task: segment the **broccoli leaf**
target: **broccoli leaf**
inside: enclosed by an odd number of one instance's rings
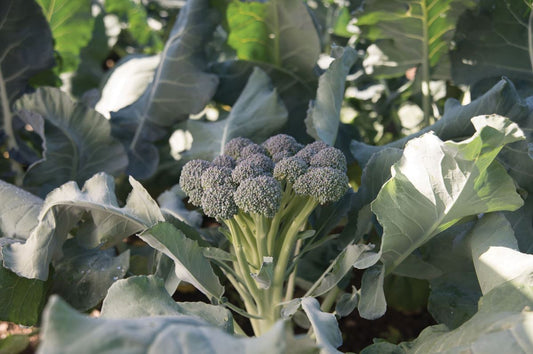
[[[477,279],[469,246],[470,238],[470,231],[476,222],[468,222],[453,226],[433,238],[421,248],[421,254],[427,262],[442,270],[443,274],[439,277],[430,280],[431,291],[428,300],[428,309],[434,319],[439,323],[443,323],[451,329],[455,329],[474,315],[477,311],[479,299],[482,295]]]
[[[533,296],[531,280],[531,272],[527,276],[501,284],[482,297],[479,304],[479,311],[469,320],[453,331],[449,331],[445,325],[432,326],[425,329],[416,340],[410,343],[403,343],[399,346],[414,353],[444,352],[499,353],[510,353],[527,352],[533,345],[533,340],[530,334],[533,329],[533,313],[528,308],[533,301]]]
[[[298,0],[271,0],[266,2],[250,2],[232,1],[228,6],[226,12],[228,28],[229,27],[228,44],[236,50],[239,58],[248,61],[265,62],[290,71],[301,78],[314,78],[313,71],[320,52],[319,38],[311,17],[304,4]]]
[[[342,344],[342,335],[338,326],[337,320],[334,314],[323,312],[321,311],[319,302],[314,297],[304,297],[301,301],[302,308],[311,323],[317,343],[321,348],[323,353],[341,353],[335,349]]]
[[[398,148],[403,148],[407,142],[428,132],[433,131],[442,141],[449,140],[460,139],[472,135],[475,131],[470,121],[472,117],[485,114],[497,114],[506,117],[522,126],[527,126],[529,119],[530,109],[526,103],[519,96],[513,84],[509,80],[504,78],[482,96],[464,106],[458,101],[454,99],[448,99],[445,104],[444,115],[434,124],[406,137],[385,145],[379,146],[372,146],[352,140],[351,151],[361,166],[365,166],[368,162],[372,154],[389,147]],[[510,165],[511,170],[517,167]],[[527,161],[523,161],[528,166]]]
[[[52,31],[55,44],[55,49],[61,57],[61,72],[75,71],[79,63],[79,58],[80,50],[90,41],[94,20],[91,13],[92,0],[36,0],[41,6]]]
[[[406,70],[420,66],[420,71],[424,81],[428,82],[436,66],[445,66],[437,71],[445,78],[449,78],[450,70],[447,54],[452,40],[456,22],[460,14],[467,8],[475,4],[473,0],[460,1],[456,0],[404,0],[391,2],[387,0],[367,0],[364,7],[364,11],[357,19],[357,25],[361,30],[364,37],[377,41],[376,43],[387,59],[373,68],[375,75],[390,76],[397,76],[404,75]]]
[[[505,217],[500,214],[494,213],[485,216],[478,222],[471,232],[472,234],[471,244],[472,256],[479,283],[483,294],[486,294],[493,289],[506,282],[514,279],[523,274],[529,274],[533,273],[533,255],[522,253],[518,251],[518,245],[513,233],[512,227]]]
[[[516,83],[525,83],[526,92],[532,93],[530,88],[533,78],[532,55],[530,51],[531,40],[528,36],[531,32],[531,0],[490,0],[481,1],[476,11],[468,11],[462,16],[457,24],[456,35],[456,46],[451,52],[453,80],[457,83],[472,85],[473,96],[483,91],[486,85],[495,83],[503,76],[508,77]]]
[[[213,122],[206,122],[190,120],[186,123],[186,127],[190,132],[193,138],[191,149],[185,154],[188,159],[198,158],[210,160],[223,153],[225,143],[237,136],[248,137],[259,142],[266,140],[272,133],[280,129],[285,124],[287,117],[287,111],[276,90],[271,88],[270,79],[261,69],[255,68],[245,88],[226,119]]]
[[[130,105],[112,114],[112,123],[114,127],[114,131],[128,147],[129,164],[127,172],[137,178],[147,178],[153,175],[159,162],[159,152],[152,142],[165,135],[161,130],[188,118],[190,114],[200,112],[215,93],[218,82],[218,78],[214,75],[205,72],[206,62],[204,50],[205,46],[217,24],[216,11],[208,8],[208,0],[190,0],[180,11],[179,16],[170,34],[169,38],[161,55],[161,61],[155,72],[153,80],[139,99]]]
[[[29,326],[38,324],[43,309],[46,303],[47,295],[51,285],[51,280],[45,281],[34,279],[28,279],[20,277],[4,267],[0,266],[0,292],[1,296],[0,307],[0,320],[4,321],[8,321]],[[18,242],[14,239],[0,238],[0,249],[8,244]],[[2,260],[2,256],[0,252],[0,263]]]
[[[317,140],[321,140],[329,145],[333,146],[336,140],[340,121],[340,111],[344,96],[345,81],[351,67],[355,62],[357,58],[357,52],[349,47],[344,48],[334,48],[332,55],[335,59],[324,74],[320,76],[316,99],[311,101],[305,122],[308,134]]]
[[[388,274],[416,249],[440,232],[455,224],[466,216],[500,210],[516,210],[524,203],[516,191],[514,182],[499,163],[493,160],[504,145],[524,139],[524,135],[517,125],[502,117],[494,115],[473,117],[472,121],[477,131],[472,137],[462,142],[456,143],[451,141],[443,142],[431,133],[408,142],[401,160],[392,166],[392,177],[383,187],[372,205],[372,209],[384,229],[381,248],[381,258]]]
[[[152,316],[177,316],[181,315],[196,316],[229,333],[233,333],[233,328],[232,315],[226,308],[203,303],[204,302],[175,302],[165,289],[164,282],[160,279],[151,275],[149,276],[136,276],[126,279],[118,281],[111,286],[103,303],[101,316],[104,318],[138,318]]]
[[[26,242],[7,245],[2,248],[5,267],[23,277],[47,280],[49,272],[49,265],[52,259],[60,255],[61,249],[69,233],[78,223],[84,215],[84,222],[78,227],[77,238],[79,243],[89,248],[108,246],[121,242],[123,238],[146,229],[164,219],[156,203],[139,183],[130,177],[130,183],[133,188],[124,207],[120,208],[113,192],[114,188],[114,182],[111,176],[100,173],[88,180],[80,190],[75,182],[69,182],[49,193],[39,213],[37,226],[33,229]]]
[[[220,283],[209,262],[202,252],[202,249],[197,242],[186,237],[183,232],[177,229],[169,223],[159,223],[143,232],[140,237],[152,247],[163,253],[174,261],[175,267],[175,272],[178,279],[185,281],[193,285],[208,297],[212,302],[216,302],[220,301],[225,289]]]
[[[15,109],[23,111],[19,114],[26,123],[32,125],[33,129],[40,135],[43,141],[43,158],[30,166],[24,177],[24,184],[37,190],[39,195],[44,196],[53,189],[69,181],[73,180],[81,184],[98,172],[104,172],[115,175],[123,171],[127,164],[127,157],[123,147],[120,142],[111,136],[111,127],[108,121],[101,115],[84,104],[72,102],[68,95],[56,88],[39,88],[36,92],[24,96],[16,102]]]
[[[382,264],[377,264],[364,271],[361,282],[360,297],[358,304],[358,310],[361,317],[366,319],[373,320],[382,316],[386,311],[386,300],[383,285],[384,284],[385,268]]]
[[[195,353],[275,353],[286,353],[285,325],[281,321],[275,324],[270,331],[258,338],[236,337],[198,318],[186,315],[146,317],[125,319],[105,318],[91,318],[78,313],[71,308],[57,296],[52,296],[44,312],[43,318],[42,343],[39,349],[42,354],[52,353],[57,354],[66,353],[69,348],[75,348],[78,354],[120,351],[126,348],[130,354],[173,352],[185,349]]]
[[[24,240],[28,238],[31,232],[37,225],[39,212],[43,204],[43,200],[9,183],[0,180],[0,232],[2,237],[14,238]]]
[[[124,277],[129,268],[130,260],[130,252],[128,250],[115,257],[115,250],[111,249],[101,250],[97,249],[87,250],[77,245],[75,240],[68,240],[63,248],[64,255],[62,259],[54,263],[54,270],[52,292],[59,295],[75,308],[80,311],[86,311],[96,306],[105,297],[110,286],[116,281]]]
[[[37,73],[54,65],[53,43],[51,31],[43,15],[42,10],[34,0],[5,0],[0,3],[0,36],[5,39],[0,42],[0,127],[5,130],[9,140],[10,147],[16,147],[16,143],[12,125],[13,116],[11,112],[11,105],[19,96],[23,94],[28,85],[28,80]]]

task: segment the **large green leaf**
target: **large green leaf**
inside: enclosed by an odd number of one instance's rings
[[[106,79],[103,85],[101,98],[97,103],[95,107],[96,110],[106,116],[110,116],[111,112],[117,111],[133,103],[141,97],[153,79],[154,73],[160,62],[160,56],[129,55],[120,60],[112,69]]]
[[[51,280],[45,281],[34,279],[28,279],[20,277],[4,267],[0,266],[0,320],[4,321],[8,321],[29,326],[38,324],[43,308],[46,303],[47,295],[51,285]],[[15,240],[4,238],[0,238],[0,249]],[[2,261],[2,256],[0,253],[0,261]]]
[[[345,81],[351,67],[355,62],[357,58],[357,52],[349,47],[344,48],[334,48],[332,55],[335,59],[324,74],[320,76],[316,99],[312,101],[305,120],[307,133],[317,140],[321,140],[330,145],[333,146],[336,140],[340,121],[340,112],[344,96]]]
[[[54,271],[52,292],[62,297],[72,306],[80,311],[86,311],[98,305],[102,299],[106,296],[108,290],[115,281],[124,277],[129,268],[130,260],[130,254],[129,249],[116,257],[114,249],[98,250],[100,249],[87,250],[77,245],[75,240],[68,240],[62,250],[64,254],[63,258],[57,262],[54,262]]]
[[[220,83],[214,98],[215,100],[228,105],[233,105],[236,101],[246,85],[252,72],[258,67],[267,73],[280,96],[287,109],[289,114],[289,118],[283,131],[293,136],[299,141],[304,142],[310,139],[302,127],[310,101],[315,97],[317,80],[307,81],[293,74],[288,70],[263,62],[253,62],[241,60],[231,60],[223,62],[212,64],[210,68],[212,72],[216,73],[220,80]]]
[[[357,19],[357,24],[362,32],[362,36],[375,41],[375,45],[379,47],[380,58],[372,63],[372,70],[374,75],[389,77],[403,76],[409,68],[417,68],[417,82],[422,93],[422,107],[424,114],[424,122],[428,125],[431,112],[431,96],[428,82],[433,78],[449,79],[451,75],[450,70],[448,52],[451,46],[456,22],[460,14],[467,8],[475,4],[475,0],[402,0],[398,1],[378,0],[367,0],[364,7],[365,11]]]
[[[123,171],[127,164],[127,157],[123,147],[120,142],[111,136],[111,127],[108,121],[98,113],[82,103],[75,103],[64,93],[56,88],[39,88],[35,93],[26,95],[16,102],[15,108],[22,111],[19,116],[33,127],[43,140],[43,158],[29,167],[24,178],[24,184],[37,190],[43,197],[53,189],[67,182],[73,180],[81,184],[98,172],[104,172],[115,175]]]
[[[202,249],[197,242],[187,238],[184,234],[169,223],[159,223],[143,232],[140,237],[152,247],[163,253],[174,261],[176,277],[180,280],[185,281],[193,285],[208,297],[213,302],[220,302],[225,288],[221,285],[208,260],[203,254]]]
[[[40,211],[38,219],[38,224],[33,230],[25,243],[10,244],[2,248],[4,260],[4,266],[21,276],[45,280],[49,277],[49,265],[53,258],[58,256],[69,233],[78,223],[83,216],[84,222],[78,227],[77,238],[79,243],[89,248],[111,246],[120,242],[123,238],[146,229],[164,219],[156,203],[139,183],[130,177],[130,183],[133,188],[124,207],[119,207],[118,202],[114,194],[114,181],[112,177],[102,173],[94,176],[86,182],[81,190],[75,182],[69,182],[49,193]]]
[[[451,141],[443,142],[433,134],[426,134],[409,142],[404,151],[403,158],[392,167],[392,177],[383,187],[372,205],[372,209],[384,229],[381,248],[381,258],[388,274],[416,249],[440,232],[448,228],[467,216],[498,210],[516,210],[524,203],[516,191],[514,182],[498,162],[493,160],[504,145],[523,139],[524,135],[517,125],[505,118],[493,115],[473,117],[472,121],[477,131],[471,138],[458,143]]]
[[[299,0],[271,0],[264,2],[243,2],[234,0],[227,7],[226,14],[229,31],[228,44],[236,50],[239,58],[244,60],[270,63],[277,67],[281,67],[302,78],[314,78],[313,71],[320,52],[320,45],[319,38],[312,19],[303,2]]]
[[[49,302],[43,316],[42,342],[38,352],[42,354],[61,354],[75,351],[80,354],[126,351],[130,354],[179,352],[194,353],[266,353],[286,353],[285,326],[281,321],[275,324],[270,331],[258,338],[236,337],[196,317],[183,315],[134,318],[130,319],[98,318],[92,318],[77,313],[58,297],[54,296]]]
[[[377,45],[386,56],[388,61],[375,68],[374,75],[397,76],[404,75],[406,70],[417,66],[425,81],[429,81],[431,72],[438,65],[449,65],[447,55],[452,41],[457,19],[465,9],[475,4],[474,0],[403,0],[399,1],[377,0],[366,0],[364,4],[364,11],[357,19],[357,26],[362,30],[362,36],[376,41]],[[445,78],[450,77],[449,69],[440,71],[446,73]]]
[[[533,81],[533,55],[530,51],[532,45],[530,36],[533,24],[531,20],[531,0],[481,0],[476,11],[469,11],[458,21],[455,40],[457,44],[451,54],[453,78],[455,82],[470,85],[480,84],[482,87],[495,82],[503,76],[507,76],[514,81],[526,83],[526,90],[531,94],[530,86]]]
[[[319,301],[312,297],[306,297],[301,300],[302,308],[311,323],[316,340],[321,349],[321,353],[340,353],[336,348],[342,344],[342,335],[338,326],[337,320],[334,314],[323,312],[321,311]]]
[[[228,309],[220,306],[216,306],[199,302],[175,302],[165,289],[164,283],[161,279],[151,276],[137,276],[118,281],[111,286],[102,306],[102,317],[109,318],[135,318],[153,316],[177,316],[181,315],[196,316],[230,333],[233,333],[233,327],[232,316]]]
[[[443,323],[451,329],[457,328],[476,313],[479,299],[482,295],[476,276],[469,245],[470,240],[469,233],[475,223],[469,222],[453,226],[433,238],[421,248],[421,253],[427,262],[442,270],[442,276],[430,280],[431,293],[428,300],[428,310],[437,323]]]
[[[91,13],[92,0],[36,0],[42,8],[45,16],[50,25],[55,43],[55,50],[61,55],[61,71],[74,71],[78,65],[80,49],[84,47],[90,41],[94,20]]]
[[[160,130],[187,119],[190,114],[200,112],[213,96],[219,80],[215,75],[205,72],[206,62],[204,50],[207,42],[210,38],[217,24],[217,16],[216,11],[208,7],[208,0],[190,0],[180,11],[179,16],[170,34],[169,38],[161,55],[161,61],[155,73],[152,81],[142,96],[135,102],[112,115],[115,134],[120,137],[128,147],[129,162],[128,173],[138,178],[146,178],[154,174],[159,161],[159,152],[152,143],[166,134]]]
[[[494,213],[485,216],[478,222],[472,231],[471,247],[474,264],[479,283],[483,294],[486,294],[496,287],[521,275],[533,273],[533,255],[522,253],[518,251],[518,245],[511,225],[505,217],[500,214]]]
[[[102,79],[105,73],[102,65],[109,55],[110,51],[104,18],[104,14],[100,14],[94,18],[94,24],[90,40],[86,46],[80,50],[80,62],[70,81],[71,87],[71,91],[73,95],[79,97],[89,90],[99,88]]]
[[[185,125],[193,137],[193,143],[187,154],[187,158],[199,158],[210,160],[223,153],[223,148],[226,142],[237,136],[248,137],[259,142],[266,140],[271,134],[279,130],[285,123],[287,119],[287,112],[283,103],[279,98],[276,89],[272,89],[269,78],[262,70],[255,68],[245,88],[226,119],[215,122],[204,122],[190,119]]]
[[[43,200],[11,184],[0,180],[0,236],[5,237],[14,238],[24,240],[28,238],[32,230],[38,223],[38,218],[39,212],[43,204]]]
[[[474,128],[470,121],[472,117],[484,114],[498,114],[508,118],[519,125],[527,135],[533,122],[531,109],[525,101],[521,99],[512,83],[508,79],[503,79],[482,96],[463,107],[456,99],[449,99],[446,103],[443,117],[434,124],[412,135],[383,146],[371,146],[352,140],[351,151],[361,166],[365,166],[372,154],[389,147],[403,148],[405,143],[432,130],[441,140],[455,140],[470,136],[474,133]],[[509,173],[519,184],[523,188],[533,191],[533,187],[530,176],[533,175],[533,160],[529,157],[527,144],[521,141],[507,146],[503,149],[499,159],[505,166]]]
[[[16,147],[16,142],[12,125],[11,105],[25,90],[31,77],[43,70],[52,67],[54,63],[52,34],[40,7],[32,0],[2,0],[0,4],[0,105],[0,127],[6,131],[9,141],[10,147]]]

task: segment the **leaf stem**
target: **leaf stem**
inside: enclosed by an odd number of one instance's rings
[[[430,83],[430,74],[429,51],[428,17],[428,11],[427,7],[426,0],[422,0],[420,4],[422,9],[422,21],[423,35],[421,72],[420,74],[422,75],[421,80],[422,102],[423,116],[422,126],[424,127],[430,125],[431,102]]]

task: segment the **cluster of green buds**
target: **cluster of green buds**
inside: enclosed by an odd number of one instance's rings
[[[279,303],[283,301],[283,293],[288,269],[295,270],[291,263],[299,248],[298,242],[305,228],[309,216],[317,206],[338,201],[349,189],[346,159],[341,151],[322,142],[318,141],[304,146],[288,135],[280,134],[270,138],[259,145],[246,138],[234,138],[225,144],[224,153],[212,161],[192,160],[183,167],[180,178],[180,186],[187,195],[191,204],[202,208],[206,215],[215,218],[226,227],[225,233],[231,245],[231,251],[235,258],[232,274],[226,274],[244,300],[247,312],[253,317],[261,318],[252,321],[256,334],[263,332],[279,317]]]

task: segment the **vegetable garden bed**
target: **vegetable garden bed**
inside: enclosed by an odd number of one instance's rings
[[[196,352],[201,353],[331,353],[340,352],[385,353],[527,353],[533,351],[533,199],[532,129],[533,125],[533,16],[531,0],[351,0],[185,0],[1,0],[0,9],[0,353]]]

